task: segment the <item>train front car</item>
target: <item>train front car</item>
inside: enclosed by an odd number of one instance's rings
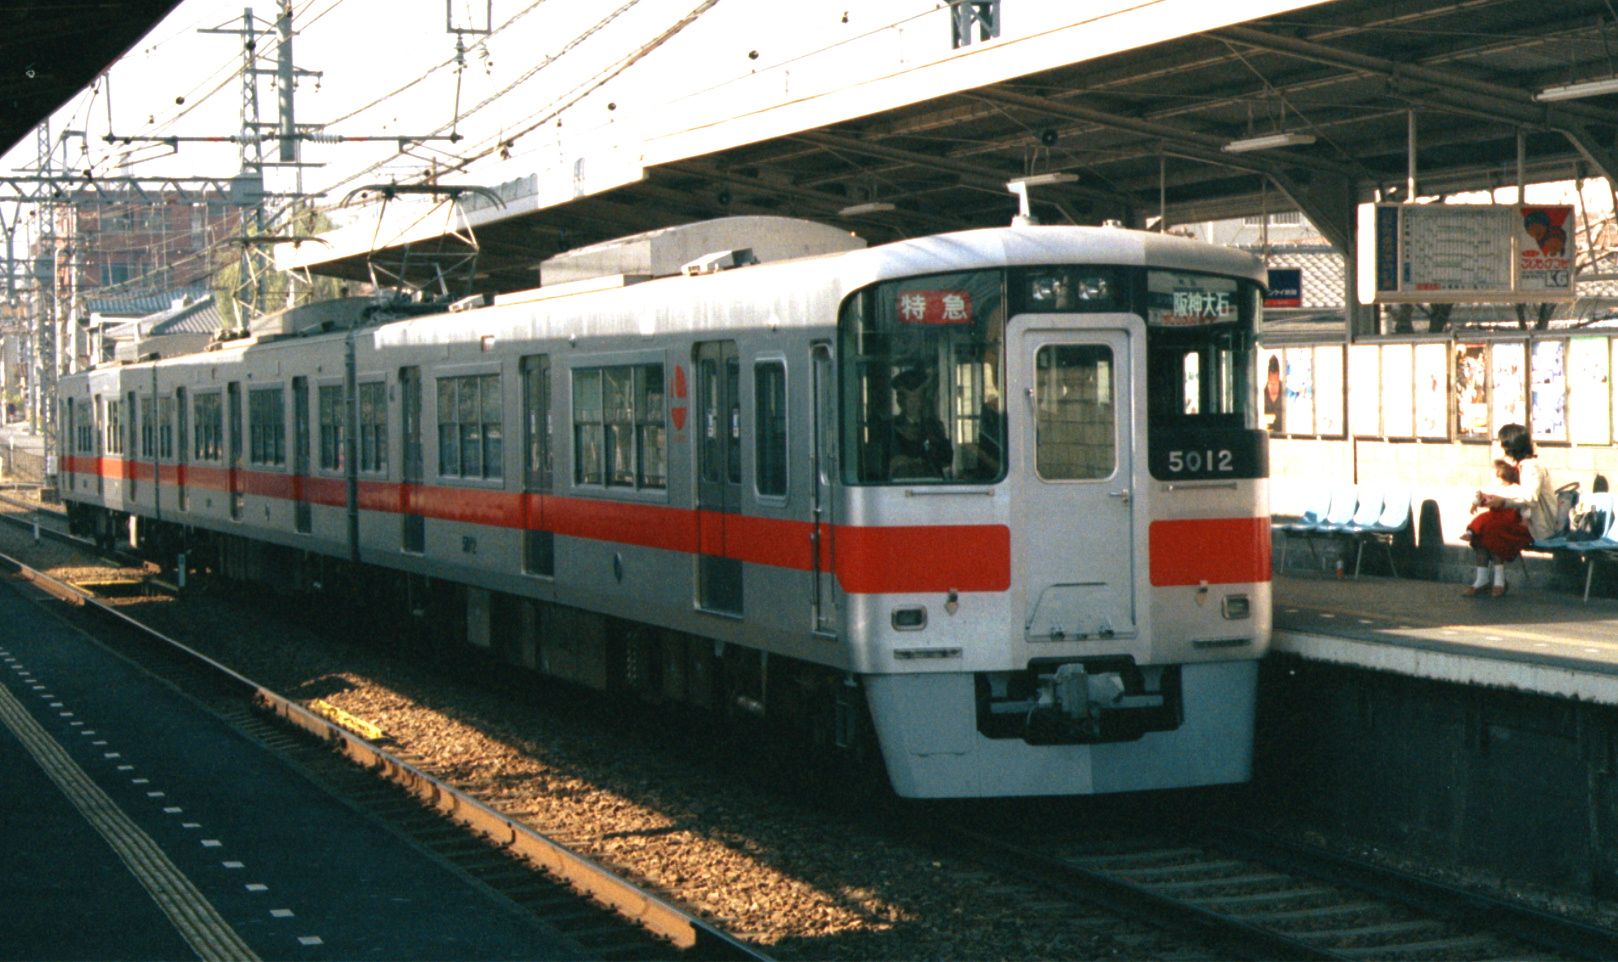
[[[842,511],[834,550],[852,646],[894,789],[906,797],[954,797],[1102,793],[1238,782],[1249,778],[1258,661],[1270,638],[1270,584],[1265,441],[1255,416],[1254,331],[1261,305],[1260,268],[1248,255],[1179,239],[1122,230],[1036,227],[962,234],[880,249],[905,255],[845,301],[839,322]],[[990,266],[939,271],[948,263]]]

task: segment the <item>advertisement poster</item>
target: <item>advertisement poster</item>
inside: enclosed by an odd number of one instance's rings
[[[1574,247],[1571,236],[1574,229],[1573,207],[1565,205],[1521,206],[1521,233],[1517,239],[1518,259],[1518,291],[1527,293],[1536,291],[1567,293],[1572,286]]]
[[[1574,337],[1568,343],[1567,366],[1568,401],[1567,408],[1569,440],[1576,444],[1607,445],[1611,440],[1611,386],[1609,382],[1609,360],[1608,337]]]
[[[1492,423],[1497,434],[1499,426],[1512,423],[1527,425],[1526,380],[1526,344],[1519,342],[1509,343],[1495,343],[1491,350],[1491,403]]]
[[[1390,344],[1383,346],[1382,362],[1382,418],[1384,435],[1391,438],[1410,438],[1415,436],[1413,411],[1414,379],[1412,344]]]
[[[1414,353],[1416,434],[1423,438],[1448,440],[1449,434],[1448,345],[1441,343],[1427,343],[1414,346]]]
[[[1344,433],[1344,362],[1343,347],[1335,344],[1315,347],[1315,432],[1323,436],[1342,437]]]
[[[1271,436],[1280,436],[1286,433],[1285,415],[1284,358],[1281,350],[1263,349],[1259,354],[1261,416],[1263,426]]]
[[[1479,343],[1457,343],[1454,347],[1454,383],[1456,414],[1456,437],[1461,440],[1487,440],[1491,437],[1487,388],[1488,357],[1486,345]]]
[[[1530,367],[1530,429],[1532,438],[1537,441],[1567,441],[1567,386],[1565,362],[1566,341],[1558,340],[1543,340],[1533,342]]]
[[[1349,347],[1348,363],[1349,367],[1348,390],[1349,424],[1351,433],[1357,437],[1379,437],[1382,432],[1380,418],[1381,393],[1380,372],[1381,347],[1373,344],[1356,344]]]
[[[1313,347],[1286,348],[1285,355],[1285,421],[1288,434],[1297,435],[1314,434],[1314,404]]]

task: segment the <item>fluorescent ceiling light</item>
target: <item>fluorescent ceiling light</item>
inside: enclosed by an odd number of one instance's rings
[[[1063,183],[1070,183],[1078,180],[1078,176],[1074,173],[1057,171],[1031,175],[1015,178],[1007,182],[1007,187],[1015,193],[1020,185],[1024,187],[1031,186],[1040,186]]]
[[[1576,99],[1586,97],[1618,93],[1618,76],[1564,85],[1548,87],[1536,94],[1534,100],[1542,102],[1552,102]]]
[[[839,216],[847,217],[891,211],[896,209],[892,203],[882,202],[869,202],[849,206],[842,208],[838,211]]]
[[[1291,132],[1287,132],[1235,140],[1228,143],[1222,148],[1225,152],[1237,153],[1312,144],[1316,141],[1315,135]]]

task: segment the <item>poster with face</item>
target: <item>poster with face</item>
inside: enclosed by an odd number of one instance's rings
[[[1457,343],[1454,347],[1454,384],[1456,437],[1461,440],[1487,440],[1491,437],[1487,388],[1488,355],[1486,345],[1479,343]]]
[[[1259,386],[1262,424],[1271,436],[1280,436],[1286,434],[1284,374],[1284,354],[1281,350],[1264,349],[1259,352],[1260,382]]]
[[[1518,291],[1567,292],[1571,289],[1573,272],[1573,245],[1571,236],[1574,226],[1573,207],[1566,205],[1540,205],[1519,207],[1521,230],[1517,238],[1518,264]]]
[[[1532,346],[1530,369],[1530,430],[1533,440],[1556,441],[1567,441],[1567,409],[1566,342],[1559,340],[1535,341]]]
[[[1376,437],[1381,435],[1381,347],[1373,344],[1354,344],[1348,348],[1348,389],[1349,429],[1355,437]]]
[[[1321,436],[1342,437],[1344,433],[1344,360],[1343,347],[1339,345],[1324,345],[1315,347],[1315,432]]]
[[[1492,423],[1497,434],[1499,427],[1508,424],[1527,424],[1526,377],[1526,345],[1520,342],[1494,343],[1491,352],[1491,403]]]

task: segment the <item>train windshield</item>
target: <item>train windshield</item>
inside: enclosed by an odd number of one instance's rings
[[[1001,395],[1004,380],[1004,272],[994,270],[931,275],[881,283],[852,296],[844,305],[840,327],[844,424],[844,479],[847,484],[978,484],[995,482],[1004,476],[1005,415]]]
[[[1147,325],[1148,450],[1152,475],[1164,479],[1263,477],[1266,472],[1265,451],[1257,419],[1257,392],[1254,380],[1254,336],[1261,296],[1257,284],[1233,278],[1179,271],[1151,270],[1146,272],[1144,312]]]

